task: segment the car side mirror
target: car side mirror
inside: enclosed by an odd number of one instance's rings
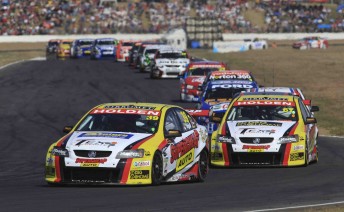
[[[69,133],[73,128],[73,126],[65,126],[63,129],[64,134],[65,133]]]
[[[312,112],[316,112],[320,110],[318,106],[312,106],[310,111]]]
[[[312,117],[307,117],[305,123],[306,124],[313,124],[317,123],[317,122],[316,118]]]
[[[165,138],[170,138],[181,137],[182,135],[180,131],[178,130],[170,130],[165,134]]]

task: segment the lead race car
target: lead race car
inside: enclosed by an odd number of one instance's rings
[[[69,133],[49,147],[45,164],[45,180],[50,184],[114,184],[125,185],[148,184],[158,185],[163,182],[190,181],[204,181],[208,172],[208,140],[206,128],[197,124],[195,120],[183,109],[177,106],[146,103],[108,103],[94,107],[73,127],[65,127],[63,131]]]
[[[306,166],[311,162],[318,162],[318,147],[317,143],[318,131],[316,124],[317,121],[303,103],[302,99],[296,96],[283,94],[270,93],[242,93],[240,96],[233,100],[223,118],[212,114],[210,119],[215,122],[221,123],[216,131],[212,133],[211,144],[211,164],[214,166],[237,167],[284,166]]]

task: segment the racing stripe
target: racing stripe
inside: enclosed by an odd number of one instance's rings
[[[55,156],[55,172],[56,174],[54,183],[55,182],[61,182],[61,178],[60,167],[60,158],[59,156]]]
[[[61,174],[61,169],[64,161],[64,157],[62,158],[58,156],[54,156],[55,158],[55,169],[56,177],[55,182],[61,182],[62,179]],[[58,142],[56,146],[59,147],[65,148],[66,144],[70,137],[71,137],[72,133],[70,133],[61,138]],[[63,160],[60,160],[61,159]]]
[[[168,144],[167,139],[164,139],[160,144],[158,147],[159,150],[161,150]]]
[[[291,147],[291,143],[290,143],[286,144],[286,145],[283,157],[283,165],[286,166],[288,165],[288,162],[290,154]],[[298,125],[298,122],[296,122],[294,126],[292,128],[289,133],[289,135],[294,135],[296,129]]]
[[[133,159],[132,158],[128,158],[126,161],[126,162],[122,175],[120,182],[120,184],[126,184],[128,179],[130,169],[132,162]],[[149,140],[155,135],[151,135],[134,143],[134,146],[131,148],[129,149],[134,150],[138,149],[143,143],[144,143],[148,140]],[[130,145],[126,148],[127,150],[129,146],[133,146],[131,145]]]
[[[229,151],[227,147],[227,144],[226,143],[222,143],[222,149],[224,160],[224,164],[225,166],[229,166],[230,164],[229,158],[228,155]]]

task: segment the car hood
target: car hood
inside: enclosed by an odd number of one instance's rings
[[[190,85],[197,86],[203,83],[206,77],[204,76],[190,76],[185,79],[185,84]]]
[[[257,120],[246,120],[244,121],[227,121],[227,124],[230,131],[232,137],[236,139],[243,138],[256,138],[267,137],[277,139],[283,136],[289,128],[290,129],[296,122],[294,121],[277,121],[263,120],[265,121]]]

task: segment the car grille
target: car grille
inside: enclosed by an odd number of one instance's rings
[[[232,153],[231,155],[233,163],[233,165],[250,166],[265,166],[282,165],[282,155],[279,153]]]
[[[119,179],[120,171],[116,169],[102,168],[65,168],[64,171],[64,180],[68,182],[83,183],[119,183]]]
[[[257,138],[255,137],[251,138],[245,137],[241,137],[239,138],[242,143],[251,144],[255,144],[254,141]],[[258,138],[260,139],[258,144],[263,144],[270,143],[275,139],[271,138]]]
[[[97,155],[93,158],[100,158],[109,157],[111,155],[112,151],[94,151],[96,154]],[[79,157],[89,157],[88,153],[92,151],[89,150],[74,150],[75,155]]]

